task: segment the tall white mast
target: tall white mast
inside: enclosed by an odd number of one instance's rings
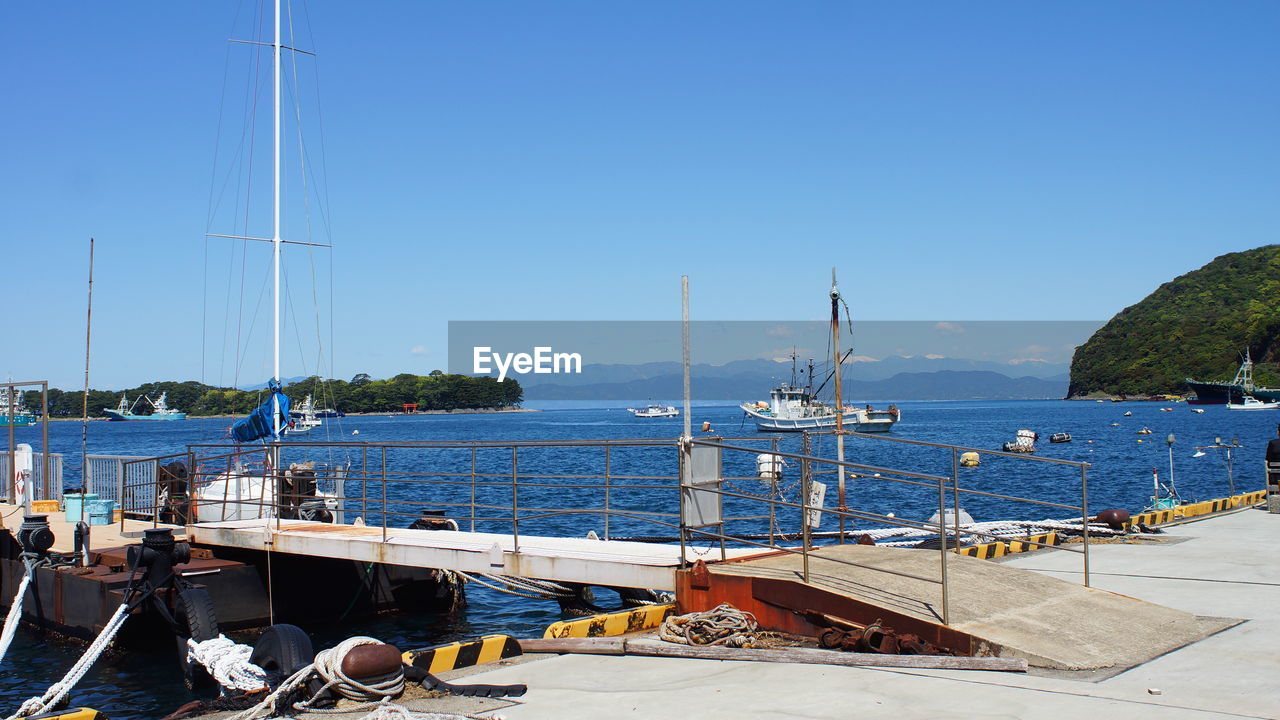
[[[274,174],[273,229],[273,267],[274,281],[273,298],[274,302],[273,361],[273,379],[278,384],[281,378],[280,367],[280,269],[281,247],[280,224],[280,206],[281,186],[280,181],[281,129],[281,112],[280,108],[281,94],[281,11],[280,0],[276,0],[274,10],[274,32],[273,55],[274,77],[273,103],[274,107],[274,159],[273,166]],[[273,409],[272,416],[273,436],[278,440],[281,429],[280,424],[280,410],[278,396],[273,393]]]

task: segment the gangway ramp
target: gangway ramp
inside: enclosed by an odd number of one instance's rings
[[[942,625],[939,551],[849,544],[817,548],[810,553],[809,584],[803,581],[803,559],[799,554],[779,553],[736,562],[709,564],[701,575],[697,569],[680,573],[681,611],[706,609],[725,601],[756,612],[762,622],[793,631],[813,631],[803,626],[806,614],[823,613],[867,625],[879,620],[901,632],[911,632],[964,653],[1025,658],[1033,666],[1063,670],[1096,670],[1131,667],[1201,639],[1240,622],[1229,618],[1208,618],[996,562],[948,553],[949,625]]]
[[[199,523],[188,526],[189,539],[197,545],[271,551],[281,553],[480,573],[485,573],[604,586],[675,590],[675,572],[681,565],[681,546],[597,539],[518,535],[491,533],[444,530],[401,529],[335,524],[287,519],[254,519]],[[734,559],[758,554],[759,550],[727,549],[725,555]],[[695,549],[700,556],[720,558],[720,547]]]

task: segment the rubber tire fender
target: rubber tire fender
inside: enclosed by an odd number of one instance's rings
[[[177,638],[179,659],[183,672],[183,682],[188,689],[195,690],[218,686],[202,665],[187,661],[187,636],[199,642],[217,638],[220,633],[212,599],[206,589],[197,587],[190,587],[180,591],[175,604],[176,616],[179,622],[186,630],[186,636],[181,635]]]
[[[250,662],[262,668],[268,675],[269,684],[274,685],[312,663],[315,657],[314,647],[308,634],[294,624],[274,624],[267,628],[255,643]]]

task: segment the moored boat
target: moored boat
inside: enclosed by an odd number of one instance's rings
[[[162,392],[158,399],[154,401],[144,395],[136,399],[132,405],[128,404],[127,395],[122,393],[121,401],[116,408],[103,408],[104,413],[111,421],[149,421],[180,420],[186,418],[186,413],[167,406],[167,392]],[[133,412],[134,408],[141,399],[146,399],[153,409],[151,414],[138,414]]]
[[[35,422],[35,416],[22,405],[23,392],[7,387],[0,387],[0,426],[29,426]],[[10,412],[11,404],[13,409],[12,416]]]
[[[1072,441],[1071,433],[1065,432],[1052,433],[1049,438],[1051,443],[1066,443]]]
[[[1227,410],[1270,410],[1280,408],[1280,401],[1270,401],[1264,402],[1249,394],[1245,394],[1240,403],[1227,403]]]
[[[834,428],[837,423],[837,412],[834,407],[814,397],[809,387],[798,387],[784,383],[771,391],[769,402],[745,403],[740,406],[756,424],[758,430],[770,432],[791,432]],[[900,418],[900,411],[893,404],[887,410],[877,410],[869,405],[864,408],[844,406],[840,419],[846,429],[857,432],[888,432]]]

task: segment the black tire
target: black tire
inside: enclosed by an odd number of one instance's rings
[[[270,684],[275,685],[313,662],[315,655],[313,645],[307,633],[297,626],[289,624],[275,624],[266,629],[255,644],[250,661],[267,672]]]
[[[205,589],[192,587],[180,591],[176,602],[175,617],[186,633],[177,637],[179,660],[183,673],[183,684],[190,690],[198,690],[217,687],[217,683],[199,663],[192,663],[187,660],[188,647],[186,642],[188,637],[198,642],[217,638],[219,634],[218,624],[212,598]]]

